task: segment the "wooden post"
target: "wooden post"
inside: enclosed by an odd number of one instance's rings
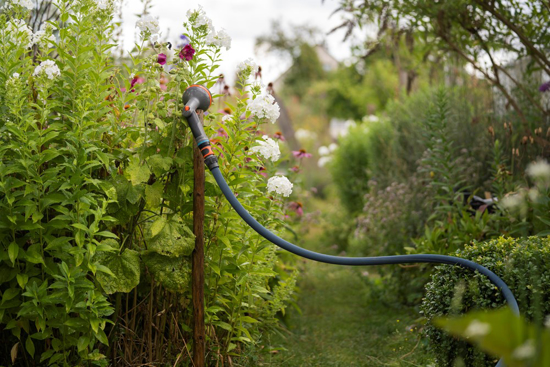
[[[204,160],[196,144],[194,143],[193,157],[194,175],[193,206],[193,231],[196,237],[195,244],[195,248],[192,254],[192,288],[193,310],[194,325],[193,332],[194,337],[193,352],[193,363],[194,367],[205,367],[205,334],[204,311],[204,231],[205,199],[204,195],[205,189],[205,167]],[[203,121],[203,115],[202,111],[197,111],[201,124]]]

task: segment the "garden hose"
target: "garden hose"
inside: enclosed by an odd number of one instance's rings
[[[478,272],[484,275],[500,290],[508,305],[515,315],[519,315],[519,307],[513,294],[505,282],[494,273],[483,266],[467,259],[444,255],[426,254],[367,257],[345,257],[323,254],[308,250],[291,243],[279,237],[267,229],[252,217],[236,198],[220,171],[217,158],[212,151],[210,143],[204,132],[202,125],[196,117],[195,111],[187,109],[188,106],[198,106],[202,104],[203,110],[207,109],[206,103],[211,97],[210,92],[205,87],[193,85],[189,87],[184,94],[183,100],[186,107],[184,114],[189,124],[206,164],[224,195],[234,209],[245,222],[260,235],[274,244],[296,255],[319,262],[338,265],[363,266],[420,263],[432,263],[456,265]],[[496,367],[505,367],[501,359]]]

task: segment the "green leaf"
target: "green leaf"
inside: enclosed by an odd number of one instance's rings
[[[13,242],[9,245],[8,250],[8,254],[11,262],[15,264],[15,259],[16,261],[19,251],[19,247],[16,242]]]
[[[135,157],[131,159],[129,166],[125,169],[125,176],[131,181],[134,186],[139,184],[147,182],[150,178],[151,172],[147,165],[142,165],[138,157]]]
[[[140,280],[140,260],[139,253],[133,250],[125,249],[122,254],[114,253],[100,253],[96,255],[96,261],[110,270],[113,275],[108,274],[98,267],[99,272],[95,276],[107,294],[112,294],[118,292],[123,292],[128,293],[138,285]]]
[[[77,346],[78,352],[80,352],[86,349],[90,341],[90,340],[89,336],[83,335],[78,339]]]
[[[185,224],[179,216],[174,216],[169,220],[163,217],[156,220],[148,229],[146,235],[146,239],[149,249],[159,253],[159,254],[173,256],[190,256],[194,248],[195,237],[193,233]]]
[[[95,233],[95,236],[100,236],[108,238],[118,239],[118,235],[117,237],[114,233],[107,231],[102,231]]]
[[[155,208],[159,206],[161,201],[164,187],[162,183],[163,182],[158,181],[151,185],[146,186],[145,190],[145,194],[147,206],[151,208]]]
[[[25,344],[25,348],[27,351],[31,356],[32,357],[34,357],[35,349],[34,345],[31,338],[29,337],[27,337]]]
[[[95,335],[98,340],[105,345],[109,345],[107,336],[106,335],[104,331],[100,328],[99,328]]]
[[[180,292],[189,289],[191,268],[189,260],[183,257],[181,258],[165,256],[159,254],[155,252],[147,252],[142,255],[145,265],[146,265],[156,281],[160,282],[167,290],[174,292]]]
[[[170,157],[164,157],[160,155],[156,154],[148,158],[148,163],[152,170],[154,174],[158,177],[162,176],[163,175],[169,171],[172,165],[173,161]]]

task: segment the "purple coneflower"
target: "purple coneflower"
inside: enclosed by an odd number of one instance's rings
[[[184,59],[188,61],[190,61],[192,60],[195,53],[195,49],[189,44],[186,44],[180,52],[179,55],[180,59]]]
[[[285,141],[285,139],[281,132],[277,131],[274,135],[273,137],[276,139],[283,141]]]
[[[312,154],[308,153],[307,153],[305,149],[301,149],[298,151],[292,151],[292,154],[297,158],[308,158],[312,157]]]
[[[290,202],[288,206],[289,209],[295,212],[298,216],[302,216],[303,214],[303,207],[302,203],[298,202]]]
[[[290,170],[296,173],[300,172],[300,167],[298,166],[294,166],[290,168]]]

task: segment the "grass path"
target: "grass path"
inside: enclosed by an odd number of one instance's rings
[[[307,261],[303,263],[298,284],[300,291],[298,304],[303,314],[291,309],[288,315],[288,336],[272,338],[272,345],[280,345],[287,350],[273,355],[261,365],[268,366],[286,366],[290,367],[309,366],[427,366],[429,362],[422,348],[419,333],[408,330],[419,316],[414,310],[406,308],[397,309],[388,307],[367,297],[369,285],[360,277],[364,276],[356,269]]]

